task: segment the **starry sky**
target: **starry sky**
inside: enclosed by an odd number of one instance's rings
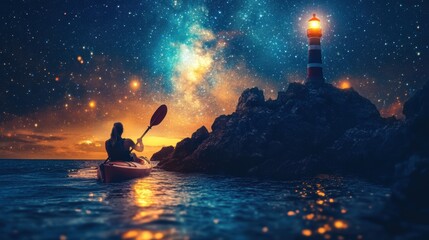
[[[105,159],[104,144],[115,121],[122,121],[125,127],[124,136],[136,139],[145,129],[154,110],[161,104],[167,104],[170,111],[162,124],[152,129],[144,140],[146,149],[143,155],[150,156],[162,146],[173,145],[202,125],[209,128],[217,115],[233,113],[240,93],[246,88],[256,86],[264,90],[266,98],[276,98],[277,92],[285,90],[290,82],[301,82],[306,78],[307,46],[306,29],[308,20],[315,12],[321,21],[323,30],[322,47],[325,79],[338,87],[350,86],[372,101],[384,116],[401,116],[402,104],[427,81],[429,73],[429,1],[344,1],[340,0],[322,1],[253,0],[195,1],[172,0],[168,1],[95,1],[73,0],[56,1],[34,0],[5,0],[0,2],[0,81],[0,158],[44,158]]]

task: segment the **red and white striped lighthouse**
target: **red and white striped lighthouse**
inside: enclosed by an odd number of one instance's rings
[[[321,51],[321,47],[320,40],[322,36],[322,32],[320,20],[316,16],[314,13],[313,16],[308,22],[307,36],[308,38],[308,54],[307,75],[306,84],[316,85],[320,85],[324,83],[322,58]]]

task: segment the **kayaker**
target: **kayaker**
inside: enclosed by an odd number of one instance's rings
[[[121,122],[116,122],[113,126],[110,139],[105,142],[105,148],[107,152],[110,161],[139,161],[138,156],[130,151],[135,150],[139,152],[143,152],[144,146],[142,142],[142,138],[137,138],[137,145],[130,139],[126,139],[122,138],[123,126]]]

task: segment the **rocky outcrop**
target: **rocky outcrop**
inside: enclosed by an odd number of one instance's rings
[[[410,99],[404,104],[403,112],[406,117],[407,121],[407,128],[409,132],[410,136],[411,146],[412,151],[417,153],[423,156],[429,156],[429,82],[427,82],[420,91],[419,91]]]
[[[406,148],[409,152],[410,156],[403,161],[395,165],[394,183],[392,189],[392,194],[389,202],[387,202],[384,211],[380,213],[376,220],[382,224],[390,231],[395,234],[401,234],[403,238],[414,239],[428,239],[429,235],[429,218],[427,217],[429,213],[429,204],[428,206],[429,196],[426,192],[429,188],[429,83],[426,83],[422,90],[418,91],[412,98],[405,103],[403,112],[406,117],[406,120],[402,127],[406,133],[404,137],[408,140],[408,145],[397,145],[397,148]]]
[[[162,149],[154,154],[152,156],[150,160],[153,161],[162,161],[170,157],[174,151],[174,147],[172,146],[168,146],[166,147],[162,147]]]
[[[204,126],[200,128],[197,131],[192,134],[191,138],[186,138],[181,141],[177,143],[176,147],[172,155],[171,156],[172,159],[181,159],[186,157],[192,154],[203,141],[207,138],[208,138],[209,134],[208,130]]]
[[[335,172],[346,172],[385,182],[391,182],[393,176],[395,165],[407,158],[410,154],[410,141],[407,129],[402,122],[396,121],[396,122],[376,127],[363,127],[359,126],[349,129],[339,138],[335,142],[327,151],[327,157],[329,160],[329,165],[332,166],[332,170],[338,170]]]
[[[427,83],[424,87],[405,103],[403,112],[406,117],[405,121],[395,121],[390,119],[380,127],[371,127],[367,128],[359,126],[353,128],[346,131],[344,135],[335,141],[333,145],[329,150],[332,166],[337,166],[341,169],[348,169],[349,171],[387,182],[394,182],[397,177],[394,173],[397,166],[401,164],[412,156],[417,155],[425,157],[429,156],[429,84]]]
[[[300,177],[321,172],[327,169],[325,156],[329,148],[350,129],[357,128],[369,128],[373,129],[385,125],[386,121],[381,118],[375,106],[352,89],[341,90],[327,84],[317,88],[313,88],[297,83],[291,83],[286,92],[280,92],[277,99],[265,101],[263,92],[256,88],[245,90],[239,99],[236,110],[233,114],[220,116],[212,123],[212,133],[205,132],[198,142],[195,135],[200,135],[201,127],[191,138],[187,138],[178,143],[171,157],[159,165],[162,169],[177,171],[189,171],[226,173],[284,179]]]
[[[375,106],[352,89],[340,90],[328,84],[315,88],[293,82],[285,92],[279,92],[277,99],[265,101],[263,92],[255,88],[245,90],[240,96],[235,113],[219,116],[212,124],[211,134],[203,127],[196,131],[191,138],[187,138],[178,143],[173,153],[158,166],[166,170],[192,172],[212,172],[284,179],[294,178],[323,173],[349,173],[389,182],[395,181],[395,166],[416,154],[424,157],[429,155],[429,84],[425,85],[415,96],[405,103],[404,109],[405,121],[399,121],[393,118],[385,119],[381,118]]]

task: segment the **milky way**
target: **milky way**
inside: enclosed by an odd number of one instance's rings
[[[317,13],[322,22],[323,33],[322,48],[325,79],[338,86],[351,86],[374,103],[384,115],[400,115],[403,102],[422,86],[429,76],[429,44],[428,3],[424,1],[356,1],[352,4],[347,1],[266,1],[258,0],[236,1],[176,1],[106,1],[102,3],[78,1],[5,1],[1,2],[0,71],[1,80],[0,99],[0,157],[99,158],[104,157],[103,142],[109,136],[111,125],[116,121],[124,122],[126,136],[135,138],[144,130],[153,111],[161,104],[166,103],[170,111],[164,123],[153,129],[145,140],[148,156],[162,146],[173,144],[181,138],[188,136],[201,125],[209,126],[217,115],[232,113],[240,94],[245,88],[257,86],[264,90],[266,97],[276,98],[277,92],[286,89],[289,82],[301,81],[306,77],[307,45],[305,30],[312,13]]]

